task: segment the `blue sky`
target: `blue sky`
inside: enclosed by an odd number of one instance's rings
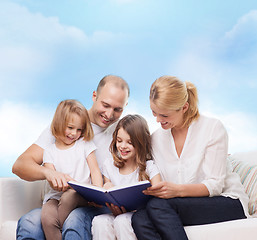
[[[197,86],[199,95],[199,107],[201,113],[219,118],[228,130],[229,138],[229,153],[257,150],[257,110],[256,106],[257,74],[257,0],[238,1],[172,0],[78,0],[54,0],[0,0],[0,124],[1,128],[0,151],[0,176],[11,176],[11,166],[19,155],[36,140],[42,130],[50,123],[57,104],[63,99],[72,98],[79,99],[88,109],[92,103],[92,93],[100,79],[107,74],[121,75],[129,84],[132,92],[125,113],[140,113],[147,119],[152,131],[158,127],[150,111],[148,97],[150,86],[155,79],[163,75],[174,75],[185,81],[191,81]]]

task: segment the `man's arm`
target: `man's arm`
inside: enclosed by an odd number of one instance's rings
[[[24,153],[20,155],[14,164],[12,168],[12,172],[21,178],[28,181],[42,180],[46,179],[45,172],[46,169],[41,166],[41,165],[43,161],[43,149],[37,145],[36,144],[32,144]]]
[[[52,188],[58,191],[63,191],[67,190],[68,186],[67,181],[72,180],[68,175],[58,172],[52,169],[46,168],[42,166],[41,167],[43,160],[43,154],[44,150],[36,144],[32,144],[23,154],[21,154],[14,164],[12,170],[12,172],[21,178],[28,181],[44,180],[46,179],[49,183]]]

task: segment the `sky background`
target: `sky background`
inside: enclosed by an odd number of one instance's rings
[[[89,109],[92,103],[92,94],[101,78],[109,74],[119,75],[129,83],[131,91],[129,102],[124,113],[138,113],[146,117],[152,132],[158,127],[150,111],[148,97],[150,87],[154,80],[163,75],[174,75],[185,81],[191,81],[198,87],[200,113],[219,118],[225,126],[229,135],[229,153],[257,150],[257,99],[257,0],[240,1],[236,0],[217,0],[213,1],[199,0],[73,0],[0,0],[0,116],[0,177],[13,176],[10,169],[17,157],[35,141],[45,127],[50,124],[56,107],[61,100],[71,98],[79,100]]]

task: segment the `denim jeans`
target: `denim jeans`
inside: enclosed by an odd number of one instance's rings
[[[146,208],[138,210],[132,217],[132,225],[138,240],[144,239],[145,240],[186,240],[188,239],[183,226],[188,226],[214,223],[233,220],[246,218],[240,200],[221,196],[216,197],[192,197],[164,199],[156,198],[150,199],[146,207]]]
[[[64,223],[62,231],[62,240],[91,240],[91,224],[93,217],[100,214],[108,213],[111,211],[106,207],[99,208],[91,207],[80,207],[82,208],[77,208],[72,211]],[[41,222],[41,208],[38,208],[31,211],[19,219],[17,228],[16,237],[17,240],[45,240],[44,231],[43,233]]]

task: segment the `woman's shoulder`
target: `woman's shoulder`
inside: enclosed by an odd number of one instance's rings
[[[215,125],[223,126],[223,124],[220,119],[217,118],[212,116],[200,115],[200,116],[197,120],[192,123],[192,125],[196,125],[209,126],[217,126]]]
[[[154,131],[151,135],[152,138],[157,138],[161,136],[163,137],[164,136],[169,136],[170,134],[170,129],[168,129],[166,130],[160,127],[158,129]]]

